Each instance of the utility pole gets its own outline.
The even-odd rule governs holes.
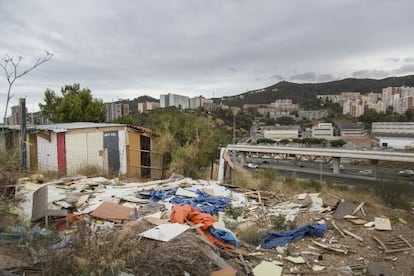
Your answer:
[[[25,98],[20,98],[20,169],[23,173],[27,171],[27,154],[26,141],[27,137],[26,130],[26,105]]]
[[[231,175],[232,179],[232,185],[234,185],[234,177],[236,162],[236,155],[235,157],[236,152],[234,151],[232,152],[233,162],[234,168]],[[235,140],[236,142],[235,137],[235,112],[234,110],[232,111],[233,115],[233,145],[235,145]]]
[[[320,182],[322,182],[322,157],[319,158],[321,158],[320,161]]]

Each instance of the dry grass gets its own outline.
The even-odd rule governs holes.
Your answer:
[[[202,251],[207,245],[202,242],[195,232],[188,231],[176,238],[168,242],[162,242],[141,238],[138,234],[145,230],[154,227],[142,220],[140,223],[129,226],[124,226],[122,230],[114,233],[98,235],[90,232],[89,228],[83,227],[78,230],[73,242],[69,245],[57,252],[53,252],[54,256],[53,261],[47,266],[47,275],[116,275],[122,272],[132,273],[136,275],[183,275],[185,271],[193,275],[209,275],[209,272],[215,269],[208,258]]]
[[[102,169],[96,166],[92,165],[85,164],[85,165],[80,168],[79,170],[79,174],[82,175],[89,177],[95,177],[101,175],[102,175]]]

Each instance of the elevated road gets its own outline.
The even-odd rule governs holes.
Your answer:
[[[226,156],[228,160],[230,155],[235,156],[232,154],[241,155],[245,157],[249,155],[266,156],[271,158],[286,159],[293,158],[299,160],[306,160],[313,161],[318,160],[325,162],[333,161],[333,174],[340,175],[340,162],[341,158],[369,160],[375,165],[374,172],[375,177],[377,174],[377,164],[379,160],[383,161],[406,162],[414,163],[414,153],[409,153],[393,151],[375,150],[353,150],[338,148],[315,148],[301,147],[279,146],[247,145],[237,145],[231,144],[224,148],[221,149],[218,179],[219,181],[223,181],[225,172],[225,165],[229,162],[223,157]]]
[[[264,154],[277,155],[281,154],[313,156],[319,157],[344,158],[391,161],[402,162],[414,162],[414,153],[409,153],[382,151],[375,151],[369,150],[365,151],[361,150],[354,150],[331,148],[316,148],[271,146],[253,145],[229,145],[226,147],[227,151],[252,154]]]

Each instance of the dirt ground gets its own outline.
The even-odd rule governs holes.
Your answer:
[[[182,275],[184,271],[192,275],[206,275],[221,268],[204,253],[213,251],[236,270],[238,275],[252,275],[252,269],[263,261],[279,263],[283,268],[283,275],[369,275],[367,267],[374,265],[390,272],[382,275],[414,275],[414,250],[391,253],[386,253],[372,237],[376,237],[383,241],[401,236],[414,246],[414,217],[412,212],[388,208],[373,200],[367,200],[364,206],[366,217],[358,212],[358,216],[367,221],[371,221],[376,217],[388,217],[392,225],[392,231],[380,231],[354,224],[346,219],[334,220],[334,211],[319,213],[302,208],[294,222],[296,226],[308,225],[323,220],[328,224],[328,230],[322,238],[304,238],[280,248],[269,250],[261,249],[254,245],[243,242],[239,248],[232,250],[219,248],[203,241],[195,230],[190,230],[172,241],[165,243],[139,238],[139,233],[154,226],[146,222],[128,224],[117,228],[113,234],[103,237],[98,236],[85,229],[85,225],[73,225],[48,239],[42,240],[25,239],[20,241],[4,239],[0,239],[0,276],[6,270],[17,275],[79,275],[86,272],[98,275],[123,275],[120,273],[129,273],[133,275]],[[19,220],[15,215],[5,212],[5,204],[3,200],[0,216],[0,230],[6,233],[10,226],[19,226]],[[49,245],[61,239],[66,233],[75,237],[72,244],[57,251],[48,250]],[[341,244],[350,251],[346,254],[320,248],[313,241],[325,244]],[[321,191],[324,206],[334,207],[338,202],[338,198],[326,191]],[[345,229],[363,238],[362,242],[348,235],[343,236],[333,227],[333,221],[339,229]],[[295,264],[286,260],[287,256],[301,256],[306,260],[306,264]],[[324,266],[324,270],[318,272],[311,270],[315,265]],[[360,197],[355,197],[355,201],[345,200],[357,206],[361,202]],[[34,265],[38,260],[43,260],[43,265]],[[280,196],[284,201],[287,196]],[[348,269],[352,267],[352,274]]]

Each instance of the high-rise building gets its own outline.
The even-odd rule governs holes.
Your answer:
[[[163,108],[174,106],[180,109],[186,109],[190,108],[189,101],[189,97],[175,94],[167,93],[169,94],[164,95],[160,95],[160,107]]]
[[[106,111],[106,122],[111,122],[122,117],[130,114],[129,101],[130,100],[123,100],[121,101],[105,103],[104,103]]]
[[[145,101],[147,102],[138,103],[138,112],[143,113],[147,112],[147,111],[155,109],[160,107],[160,103],[156,102],[151,102]]]

